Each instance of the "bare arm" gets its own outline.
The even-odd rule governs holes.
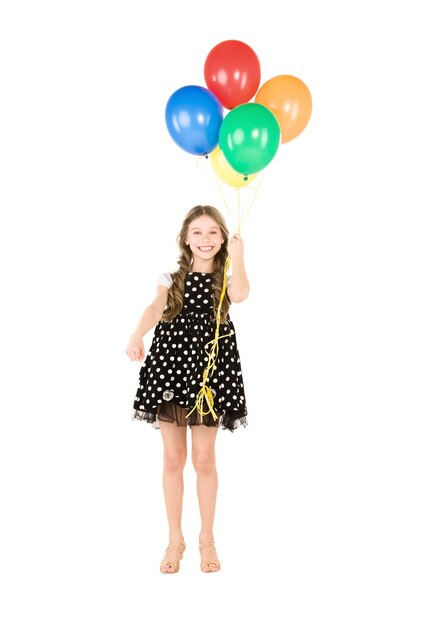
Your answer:
[[[142,361],[145,355],[143,340],[144,335],[159,322],[167,302],[168,290],[166,286],[158,284],[157,287],[157,292],[153,301],[147,306],[142,315],[131,336],[125,351],[127,355],[132,361],[137,360]]]
[[[157,285],[157,292],[153,301],[145,309],[133,333],[134,336],[142,337],[157,324],[160,320],[167,302],[168,288],[163,285]]]
[[[249,294],[250,286],[245,267],[243,252],[244,254],[243,242],[240,235],[236,234],[231,239],[228,248],[228,252],[232,261],[232,279],[227,289],[227,292],[230,300],[235,303],[239,303],[245,300]]]

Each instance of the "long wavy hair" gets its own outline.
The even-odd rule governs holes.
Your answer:
[[[185,274],[191,271],[193,259],[189,245],[185,244],[190,224],[195,219],[203,215],[211,217],[219,226],[224,241],[220,249],[213,259],[213,303],[214,317],[212,321],[216,318],[219,301],[223,286],[224,270],[227,255],[229,232],[222,214],[215,208],[209,205],[197,205],[188,212],[183,222],[177,241],[180,253],[178,260],[179,269],[171,274],[173,283],[168,292],[167,303],[161,319],[167,322],[172,321],[181,311],[183,306],[185,286]],[[222,303],[221,312],[221,323],[225,323],[229,310],[230,302],[226,292]]]

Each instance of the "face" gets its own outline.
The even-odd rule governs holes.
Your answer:
[[[189,245],[194,258],[206,261],[214,258],[214,257],[220,249],[221,245],[224,241],[219,225],[210,217],[206,215],[203,215],[190,222],[185,243]]]

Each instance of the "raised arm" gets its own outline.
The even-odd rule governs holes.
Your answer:
[[[228,246],[228,253],[232,262],[232,279],[227,289],[227,293],[231,302],[238,303],[242,302],[248,297],[250,288],[249,282],[246,271],[244,261],[244,245],[241,237],[239,234],[235,234],[231,239]]]

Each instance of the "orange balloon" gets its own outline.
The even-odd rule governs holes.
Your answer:
[[[277,119],[281,130],[281,143],[285,143],[290,141],[296,137],[304,130],[308,123],[312,112],[312,98],[309,89],[303,81],[296,77],[289,75],[279,75],[265,82],[260,88],[255,97],[255,102],[263,105],[270,109]]]

